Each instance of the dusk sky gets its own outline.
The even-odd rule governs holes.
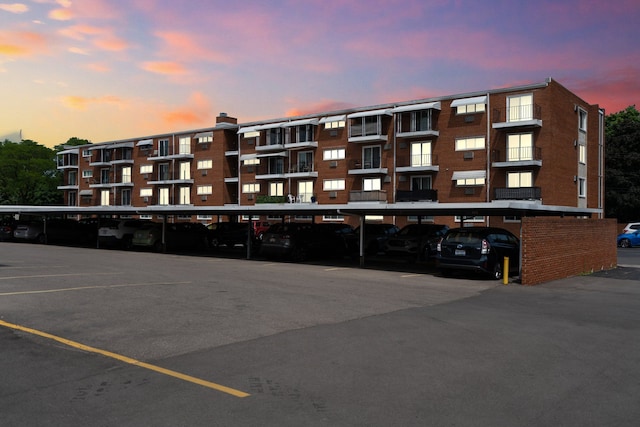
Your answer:
[[[550,76],[587,101],[613,113],[640,102],[639,0],[544,0],[534,1],[488,0],[296,0],[230,1],[206,0],[24,0],[16,3],[0,2],[0,138],[13,137],[22,129],[22,137],[52,147],[74,137],[100,142],[215,126],[215,117],[223,111],[243,122],[464,93],[539,82]]]

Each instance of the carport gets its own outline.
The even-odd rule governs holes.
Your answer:
[[[52,215],[96,215],[100,216],[115,215],[154,215],[163,217],[163,233],[162,242],[165,243],[165,226],[168,215],[206,215],[229,216],[246,215],[250,218],[248,227],[251,227],[252,217],[257,215],[286,216],[304,215],[309,216],[332,215],[348,215],[358,217],[361,231],[360,238],[359,264],[361,268],[365,265],[364,242],[364,226],[366,215],[400,216],[460,216],[463,223],[465,217],[480,216],[514,216],[519,218],[545,216],[587,218],[601,215],[602,211],[598,209],[545,205],[535,202],[505,200],[471,204],[465,203],[405,202],[390,204],[375,202],[363,202],[329,205],[310,203],[259,204],[250,206],[228,205],[223,206],[159,205],[145,207],[117,206],[76,207],[72,206],[0,206],[0,214],[25,214],[45,216]],[[249,240],[247,247],[247,259],[250,258],[251,249]],[[520,239],[523,243],[522,221],[520,227]],[[520,259],[520,266],[522,269],[522,246],[521,244]]]

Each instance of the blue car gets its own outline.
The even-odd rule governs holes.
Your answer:
[[[628,233],[623,233],[617,236],[617,246],[624,248],[640,246],[640,230],[638,230]]]

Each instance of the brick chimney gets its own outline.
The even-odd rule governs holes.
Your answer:
[[[226,112],[221,112],[216,118],[216,124],[220,123],[224,123],[237,124],[237,118],[232,117],[228,116]]]

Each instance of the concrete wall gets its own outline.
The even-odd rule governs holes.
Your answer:
[[[617,227],[615,219],[585,219],[542,217],[528,217],[522,219],[522,257],[521,280],[523,285],[534,285],[553,280],[615,268],[617,264],[617,258],[616,239]]]

